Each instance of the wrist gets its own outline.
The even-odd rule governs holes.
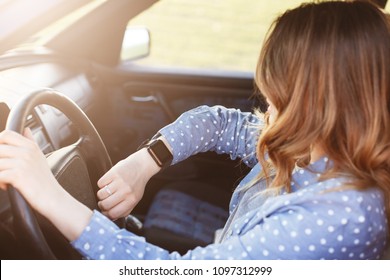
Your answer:
[[[40,191],[35,198],[29,200],[32,207],[44,216],[48,218],[54,212],[58,209],[58,205],[61,205],[66,192],[58,182],[54,178],[53,180],[49,180],[42,185]]]
[[[56,188],[57,191],[53,193],[53,196],[48,204],[45,215],[64,235],[70,242],[77,239],[88,224],[92,215],[92,210],[74,198],[64,189],[58,184],[60,188]]]
[[[62,188],[60,184],[54,179],[41,184],[40,192],[35,196],[28,195],[31,206],[39,213],[46,218],[70,241],[76,239],[82,232],[88,223],[93,212],[87,207],[74,198]]]
[[[168,142],[166,140],[162,135],[158,133],[157,135],[150,140],[145,141],[141,146],[139,149],[146,148],[146,149],[150,156],[161,169],[164,169],[170,166],[172,162],[173,158],[173,154],[172,149]]]
[[[147,148],[142,148],[125,160],[133,160],[133,156],[136,156],[136,160],[140,169],[140,173],[146,175],[148,179],[155,175],[156,174],[161,170],[161,168],[155,161],[147,150]]]

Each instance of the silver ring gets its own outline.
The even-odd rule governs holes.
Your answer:
[[[112,191],[110,190],[109,185],[106,185],[104,189],[105,189],[105,190],[108,194],[110,197],[112,195]]]

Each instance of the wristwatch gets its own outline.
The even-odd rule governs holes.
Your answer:
[[[141,145],[138,149],[138,150],[142,148],[146,148],[148,152],[151,156],[158,166],[164,169],[169,166],[170,166],[173,159],[173,156],[169,149],[162,140],[158,138],[158,137],[162,135],[157,135],[150,140],[145,141],[146,143]]]

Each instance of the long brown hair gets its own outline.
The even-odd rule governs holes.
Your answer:
[[[333,164],[323,177],[347,176],[350,180],[349,184],[358,189],[363,189],[374,186],[381,188],[385,195],[387,212],[390,220],[390,62],[390,28],[388,16],[375,6],[367,2],[358,1],[348,2],[331,1],[319,3],[309,3],[286,12],[276,20],[261,52],[256,74],[256,82],[260,90],[270,101],[278,112],[276,120],[261,133],[257,148],[258,158],[266,175],[274,172],[275,176],[268,188],[284,186],[290,191],[291,174],[296,165],[307,166],[310,161],[310,153],[313,146],[321,147],[324,153],[331,159]]]

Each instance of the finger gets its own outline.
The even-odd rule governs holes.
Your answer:
[[[123,201],[123,197],[117,192],[115,193],[114,193],[103,200],[100,200],[98,203],[99,208],[104,211],[107,211],[115,207],[115,206]]]
[[[118,218],[125,217],[130,214],[133,208],[129,209],[129,206],[123,200],[123,202],[119,204],[107,211],[105,211],[101,212],[112,220],[117,220]]]
[[[24,131],[23,135],[28,139],[34,142],[36,142],[34,137],[30,128],[29,129],[28,127],[24,129]]]
[[[1,189],[5,191],[7,190],[9,184],[0,182],[0,189]]]
[[[20,183],[26,175],[24,173],[21,169],[21,166],[23,166],[23,162],[16,158],[0,158],[0,183],[5,184],[9,184],[17,188],[19,187]]]
[[[21,156],[21,152],[20,147],[11,146],[7,144],[0,144],[0,158],[18,158]]]
[[[10,158],[0,157],[0,171],[10,170],[14,170],[18,169],[21,165],[21,163],[19,159],[15,158]]]
[[[97,184],[99,188],[103,188],[107,185],[111,184],[114,180],[111,170],[111,169],[106,173],[98,180]]]
[[[18,133],[14,131],[10,130],[2,130],[4,131],[0,132],[0,143],[11,145],[15,145],[13,144],[19,145],[25,141],[22,140],[23,136],[22,136]]]
[[[11,169],[7,169],[5,170],[1,170],[0,173],[0,181],[1,189],[6,190],[8,186],[9,185],[13,185],[13,181],[15,178],[13,171]]]
[[[1,132],[0,133],[0,143],[5,144],[7,144],[13,146],[24,146],[31,142],[30,140],[18,133],[10,130],[5,130]]]
[[[116,189],[115,184],[111,183],[111,184],[106,185],[100,189],[97,193],[97,196],[99,200],[103,200],[107,198],[112,195],[112,194],[116,192],[117,188]]]

